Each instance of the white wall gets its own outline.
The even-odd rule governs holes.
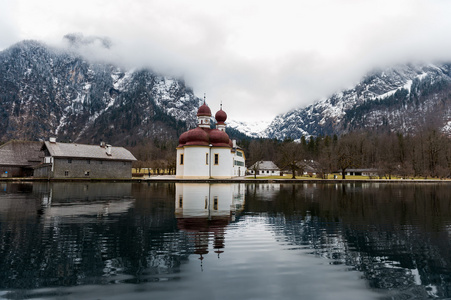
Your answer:
[[[209,146],[184,146],[184,178],[191,178],[206,179],[210,178],[209,165],[211,162],[210,151]],[[206,164],[206,156],[207,152],[209,155],[209,164]]]
[[[219,179],[224,178],[231,178],[233,175],[233,156],[230,148],[220,148],[212,147],[211,152],[211,178],[215,178]],[[219,154],[219,161],[218,165],[214,165],[215,154]]]
[[[179,148],[177,149],[176,160],[176,178],[183,178],[184,174],[184,163],[182,166],[180,163],[180,155],[185,153],[183,148]]]
[[[244,156],[239,156],[236,154],[240,151],[238,150],[237,150],[234,152],[233,159],[236,161],[242,162],[243,166],[238,166],[234,164],[233,169],[233,176],[245,176],[246,174],[246,168],[245,163],[244,152],[242,155]],[[241,151],[240,153],[242,153]]]
[[[184,146],[186,147],[177,149],[177,155],[176,178],[195,179],[206,179],[210,178],[223,179],[239,176],[245,176],[246,169],[244,156],[241,157],[236,155],[236,152],[232,152],[230,148],[213,147],[205,146]],[[241,161],[243,162],[243,166],[234,166],[234,160]],[[218,165],[214,165],[215,159],[215,154],[219,154],[219,161]],[[184,154],[184,161],[182,166],[180,163],[180,155]],[[208,152],[208,164],[206,164],[206,155]]]

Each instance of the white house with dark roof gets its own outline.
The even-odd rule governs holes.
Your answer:
[[[280,170],[274,162],[270,161],[258,161],[252,165],[249,169],[249,173],[252,175],[263,176],[280,176]]]
[[[71,143],[58,143],[55,139],[51,139],[43,144],[41,149],[44,153],[44,163],[34,168],[34,177],[55,178],[63,179],[68,178],[119,179],[127,179],[132,177],[132,162],[137,159],[126,149],[122,147],[115,147],[102,143],[99,145],[91,145]]]

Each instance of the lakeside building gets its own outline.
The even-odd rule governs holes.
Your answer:
[[[255,163],[249,168],[249,172],[251,175],[264,176],[280,176],[280,170],[274,162],[270,161],[259,161]]]
[[[374,177],[379,176],[379,171],[378,169],[374,169],[368,168],[370,169],[346,169],[345,172],[347,176],[365,176]],[[340,173],[342,173],[342,170],[340,170]]]
[[[217,122],[216,128],[211,129],[210,119],[212,116],[211,111],[205,102],[198,110],[197,115],[197,127],[181,134],[179,138],[179,144],[177,147],[177,158],[176,178],[187,179],[226,179],[240,176],[244,176],[246,172],[244,151],[237,146],[235,141],[230,140],[226,132],[226,126],[225,122],[227,118],[226,112],[222,110],[222,104],[219,111],[214,115]]]
[[[2,178],[15,177],[28,177],[33,175],[33,166],[40,164],[43,159],[43,154],[40,150],[42,146],[42,142],[20,141],[12,140],[0,146],[0,175]]]
[[[315,175],[319,174],[321,169],[319,163],[313,160],[305,160],[305,159],[301,162],[297,163],[297,167],[299,168],[301,174],[305,176],[306,175],[317,176]]]
[[[34,177],[41,178],[56,178],[60,179],[81,178],[110,179],[128,179],[132,177],[132,162],[137,159],[126,149],[122,147],[115,147],[101,142],[100,146],[71,143],[62,143],[56,142],[56,139],[52,138],[50,140],[43,143],[41,149],[44,154],[44,159],[43,163],[34,167]]]

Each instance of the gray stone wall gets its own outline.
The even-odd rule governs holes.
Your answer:
[[[82,159],[54,159],[54,167],[53,178],[90,178],[94,179],[101,178],[108,178],[127,179],[132,177],[132,163],[128,161],[118,161],[98,160],[90,159],[92,160]]]
[[[34,172],[33,177],[38,178],[49,178],[49,177],[51,173],[51,165],[43,165],[34,169]]]

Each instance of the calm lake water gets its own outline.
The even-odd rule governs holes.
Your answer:
[[[0,183],[0,299],[322,299],[438,299],[451,298],[451,184],[196,184],[152,183],[50,183],[12,184]]]

